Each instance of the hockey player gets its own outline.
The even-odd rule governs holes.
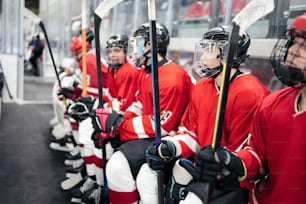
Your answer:
[[[108,162],[106,168],[107,177],[109,188],[110,202],[114,204],[123,203],[137,203],[139,199],[136,184],[136,179],[139,169],[145,162],[145,151],[148,145],[153,141],[155,136],[153,100],[152,86],[150,42],[149,34],[150,28],[148,23],[145,23],[136,30],[129,42],[128,50],[129,48],[128,59],[137,66],[142,68],[142,73],[141,80],[136,101],[128,108],[124,114],[124,119],[114,111],[107,116],[99,114],[97,109],[96,115],[100,120],[96,126],[97,131],[105,132],[110,137],[116,137],[113,139],[118,139],[123,143],[111,157]],[[170,38],[168,31],[164,26],[156,23],[158,69],[159,81],[161,129],[162,136],[174,133],[177,129],[179,121],[190,98],[192,83],[188,74],[182,67],[166,58],[166,53]],[[151,200],[150,203],[155,203]]]
[[[155,145],[150,146],[147,151],[147,161],[149,166],[155,170],[161,170],[166,163],[178,157],[188,158],[193,159],[199,150],[204,146],[212,143],[216,113],[219,95],[219,88],[221,84],[225,50],[227,48],[230,31],[230,27],[226,26],[222,26],[213,28],[204,34],[202,40],[196,43],[194,56],[193,69],[203,78],[198,81],[193,90],[191,100],[188,105],[187,109],[182,118],[179,129],[175,136],[163,138],[157,153]],[[233,66],[230,71],[230,81],[227,106],[222,134],[222,145],[233,151],[239,150],[242,144],[246,141],[249,127],[255,111],[264,98],[269,92],[267,88],[254,76],[248,73],[243,73],[239,68],[240,64],[245,61],[250,43],[250,38],[246,32],[240,38],[235,53]],[[177,161],[173,169],[173,177],[169,186],[171,194],[169,196],[177,202],[184,198],[184,189],[188,183],[193,179],[189,172],[193,165],[185,160]],[[152,200],[156,200],[156,175],[152,174],[148,166],[144,166],[147,168],[140,169],[138,186],[143,186],[144,191],[143,195]],[[186,172],[178,175],[178,171]],[[143,181],[145,180],[151,185],[149,186]]]
[[[133,66],[126,60],[126,56],[128,44],[128,38],[126,35],[116,34],[118,35],[113,35],[106,41],[106,50],[109,68],[108,77],[108,85],[107,85],[109,101],[104,103],[104,107],[123,113],[135,99],[136,92],[139,85],[140,70]],[[92,132],[91,118],[88,118],[80,123],[80,127],[79,131],[80,135],[80,142],[84,147],[84,158],[86,166],[86,170],[90,180],[96,181],[97,185],[93,185],[92,191],[99,191],[101,186],[103,186],[102,153],[99,144],[95,144],[98,148],[94,148],[94,144],[91,139],[93,130]],[[110,144],[107,144],[107,159],[112,154],[113,150]],[[89,194],[89,192],[82,192],[82,194]]]
[[[63,77],[61,77],[61,84],[62,86],[58,88],[59,94],[59,100],[62,101],[66,99],[70,99],[70,102],[76,101],[80,99],[83,89],[81,77],[77,75],[77,73],[82,74],[83,65],[82,58],[82,39],[79,35],[72,38],[70,45],[70,50],[77,61],[80,72],[70,73],[73,70],[66,68],[66,71]],[[52,132],[56,139],[50,143],[50,148],[55,150],[66,151],[72,151],[74,147],[78,142],[78,137],[77,133],[78,127],[78,122],[73,119],[74,118],[69,118],[68,125],[66,120],[59,120],[59,122],[64,121],[53,128]],[[87,74],[86,78],[87,90],[88,95],[92,95],[95,99],[98,95],[98,86],[96,64],[96,57],[94,53],[90,50],[91,46],[91,42],[94,37],[92,32],[89,30],[87,31],[86,48],[87,53],[86,56],[86,60]],[[102,62],[102,73],[107,73],[107,69]],[[66,103],[64,106],[64,111],[65,113],[68,104]],[[64,112],[62,115],[58,114],[60,116],[64,115]],[[105,81],[108,79],[105,77]]]
[[[305,172],[306,156],[306,145],[305,141],[306,123],[306,12],[296,18],[286,33],[276,44],[270,58],[275,72],[279,80],[289,87],[276,91],[264,99],[262,104],[256,113],[250,133],[250,140],[247,146],[236,154],[222,147],[216,151],[215,156],[219,158],[219,163],[214,159],[209,146],[203,148],[200,152],[196,161],[196,169],[198,175],[199,181],[218,181],[222,180],[227,181],[226,185],[235,186],[238,180],[244,179],[244,181],[255,186],[249,198],[250,203],[268,204],[273,203],[306,203],[305,191],[306,189],[306,176]],[[226,176],[221,172],[225,167],[230,173]],[[194,196],[199,200],[192,203],[201,203],[200,199],[193,194],[190,197]],[[223,159],[227,157],[227,162]],[[208,163],[205,167],[204,163]]]

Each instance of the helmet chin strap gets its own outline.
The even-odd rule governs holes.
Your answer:
[[[215,73],[210,76],[211,77],[215,79],[217,77],[218,77],[221,72],[223,68],[222,62],[220,65],[211,69],[208,70],[213,71],[217,71]]]

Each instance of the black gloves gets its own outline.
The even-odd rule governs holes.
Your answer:
[[[123,120],[123,116],[115,111],[110,110],[112,109],[103,108],[99,108],[94,111],[91,112],[90,116],[92,120],[92,125],[95,130],[92,136],[92,140],[94,141],[95,145],[97,148],[101,148],[102,140],[112,140],[116,139],[119,134],[117,130],[119,126]],[[117,140],[116,143],[118,142]]]
[[[69,104],[66,109],[67,109],[66,114],[78,122],[80,122],[87,118],[92,110],[95,100],[96,99],[92,96],[87,96],[89,97],[82,98],[80,99],[76,102],[72,104]]]
[[[158,151],[157,151],[155,142],[154,142],[150,145],[146,151],[146,160],[149,166],[154,170],[163,170],[166,163],[167,163],[176,157],[176,148],[173,142],[166,140],[162,140],[161,143],[158,148]]]
[[[214,152],[210,144],[201,149],[196,158],[195,164],[196,164],[195,170],[195,174],[194,176],[197,181],[202,182],[216,182],[216,187],[223,188],[236,188],[240,187],[239,181],[245,174],[244,166],[240,158],[228,150],[222,147],[219,148]]]

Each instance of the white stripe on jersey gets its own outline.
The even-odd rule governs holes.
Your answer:
[[[126,111],[129,111],[137,115],[138,116],[142,115],[142,103],[138,101],[137,102],[133,102],[127,109]]]
[[[150,137],[146,134],[145,133],[142,121],[142,117],[136,117],[132,119],[133,126],[135,134],[136,133],[138,137],[139,138],[148,138]]]

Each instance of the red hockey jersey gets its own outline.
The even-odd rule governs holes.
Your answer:
[[[212,143],[215,124],[216,113],[219,95],[219,90],[212,78],[205,78],[197,82],[194,88],[191,100],[181,122],[178,133],[173,137],[165,137],[164,139],[173,140],[179,146],[178,151],[181,151],[182,156],[186,158],[190,157],[194,157],[201,147]],[[262,101],[269,91],[256,77],[249,74],[240,74],[235,80],[230,83],[229,88],[228,97],[222,133],[222,138],[221,145],[226,147],[231,150],[237,150],[245,140],[246,140],[253,115],[256,109]]]
[[[96,55],[92,52],[88,52],[86,56],[86,79],[87,91],[89,95],[92,95],[97,98],[98,96],[98,79],[96,65]],[[108,68],[102,63],[101,62],[102,78],[102,87],[107,87],[108,82]],[[82,58],[79,63],[79,68],[80,66],[81,71],[83,71],[83,63]],[[77,88],[83,89],[82,85],[81,85]]]
[[[243,149],[238,154],[245,164],[247,169],[247,180],[254,184],[254,178],[266,178],[261,182],[259,188],[254,189],[250,197],[252,203],[268,204],[273,203],[281,203],[285,204],[298,203],[306,203],[306,197],[305,195],[306,189],[306,111],[298,112],[296,106],[298,98],[300,94],[299,89],[295,89],[290,87],[274,92],[264,100],[258,112],[255,117],[253,126],[251,130],[250,145]]]
[[[139,84],[140,73],[141,71],[127,62],[126,63],[122,65],[119,69],[114,69],[110,68],[109,70],[108,77],[108,89],[111,99],[110,97],[109,101],[106,106],[111,108],[117,111],[122,111],[124,112],[136,99],[136,92],[138,88]]]
[[[163,136],[177,130],[181,117],[190,99],[190,97],[192,86],[191,78],[185,70],[177,64],[173,62],[169,62],[158,68],[159,82],[160,105],[161,135]],[[124,115],[125,119],[123,123],[119,126],[118,130],[120,134],[120,139],[124,141],[143,138],[155,138],[154,117],[154,110],[152,88],[152,74],[148,74],[143,69],[140,81],[139,91],[136,97],[136,101],[128,108]]]

